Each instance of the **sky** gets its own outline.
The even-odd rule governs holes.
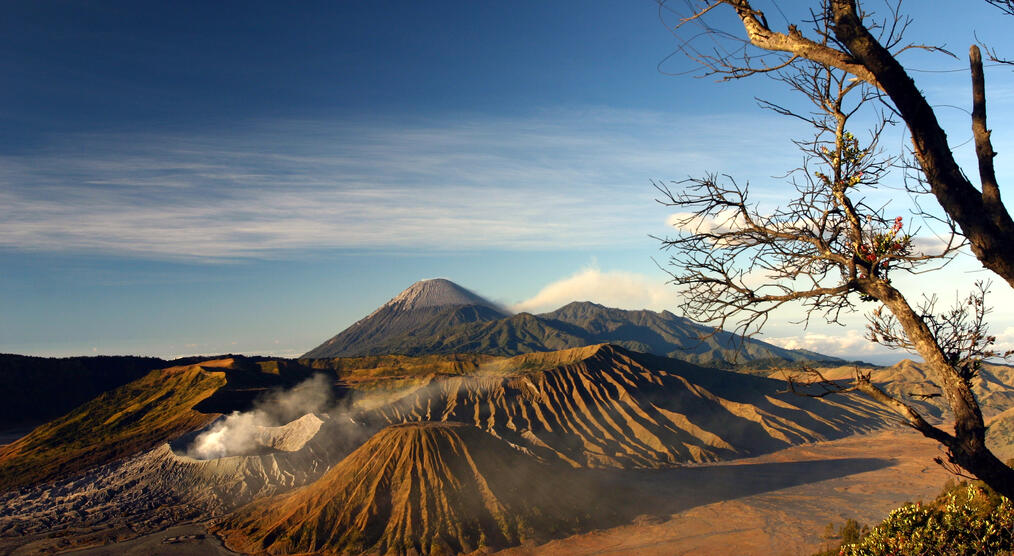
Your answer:
[[[0,352],[50,356],[132,354],[167,357],[228,353],[298,356],[348,326],[420,278],[444,277],[516,310],[547,311],[577,299],[623,308],[679,311],[681,300],[664,269],[667,257],[654,237],[669,235],[672,210],[659,204],[653,184],[721,171],[748,182],[759,201],[773,206],[784,199],[785,181],[775,178],[800,163],[790,140],[801,132],[797,124],[758,108],[756,98],[796,103],[781,85],[762,77],[729,83],[695,76],[693,63],[673,54],[677,44],[653,1],[530,2],[238,2],[7,2],[0,31]],[[976,37],[1014,58],[1009,17],[979,2],[906,3],[912,39],[946,45],[956,56],[908,53],[912,74],[940,114],[965,168],[973,168],[967,118],[968,82],[964,53]],[[869,360],[894,359],[863,340],[863,313],[849,316],[845,328],[812,321],[804,330],[797,311],[782,311],[759,338]],[[1001,185],[1014,182],[1011,159],[1014,71],[1004,66],[987,68],[990,119]],[[912,292],[937,292],[945,302],[986,276],[966,254],[942,272],[901,283]],[[1014,343],[1014,295],[995,279],[993,332]],[[776,28],[806,11],[807,2],[758,2]],[[889,190],[877,194],[903,211],[905,200]],[[899,128],[887,145],[900,150],[906,138]]]

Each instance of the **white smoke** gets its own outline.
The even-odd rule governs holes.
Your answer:
[[[236,455],[250,454],[267,447],[263,444],[264,428],[283,425],[308,413],[319,413],[331,403],[331,391],[327,377],[323,374],[315,374],[314,376],[288,390],[273,392],[258,402],[250,412],[234,412],[226,417],[215,422],[210,429],[198,435],[186,451],[186,455],[195,459],[207,460]]]

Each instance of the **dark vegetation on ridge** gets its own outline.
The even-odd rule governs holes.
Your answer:
[[[102,393],[137,379],[154,369],[170,366],[168,361],[154,357],[111,356],[50,358],[8,354],[0,354],[0,430],[26,425],[36,424],[59,416]]]
[[[253,362],[275,360],[270,358],[239,356],[231,354],[183,357],[171,360],[152,357],[128,356],[85,356],[54,358],[7,354],[0,354],[0,432],[23,427],[31,427],[60,416],[99,395],[139,379],[154,370],[175,366],[185,366],[216,359],[235,359]]]

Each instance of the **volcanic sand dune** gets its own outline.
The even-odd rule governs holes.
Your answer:
[[[369,553],[388,554],[450,554],[490,547],[508,547],[526,541],[543,541],[579,530],[591,521],[589,513],[597,500],[595,484],[575,482],[569,467],[542,464],[472,426],[460,423],[426,423],[397,424],[384,429],[314,483],[281,497],[255,502],[233,514],[217,527],[229,547],[247,552],[349,554]]]
[[[829,439],[883,427],[890,421],[889,412],[862,398],[816,399],[785,393],[785,382],[693,366],[684,362],[629,352],[616,346],[602,345],[542,354],[530,354],[486,364],[477,376],[452,377],[433,381],[376,410],[366,418],[370,422],[397,423],[408,421],[453,421],[470,423],[522,450],[548,460],[561,460],[579,467],[654,468],[742,457],[777,450],[796,444]]]

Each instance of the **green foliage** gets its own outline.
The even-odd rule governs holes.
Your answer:
[[[930,504],[908,504],[895,510],[880,524],[859,539],[854,537],[856,528],[848,523],[842,528],[843,534],[847,528],[850,539],[842,535],[843,544],[839,554],[851,556],[939,554],[943,555],[1014,554],[1014,507],[1008,499],[1000,496],[981,483],[948,483],[941,495]]]
[[[841,552],[841,545],[847,544],[857,543],[870,533],[870,529],[867,525],[863,525],[854,519],[848,518],[844,525],[835,529],[834,523],[828,523],[823,534],[820,536],[829,542],[827,549],[817,553],[813,556],[838,556]],[[839,541],[835,543],[829,543],[835,540]]]
[[[844,544],[858,543],[869,531],[868,526],[861,526],[856,520],[849,518],[846,523],[839,531],[839,536]]]

